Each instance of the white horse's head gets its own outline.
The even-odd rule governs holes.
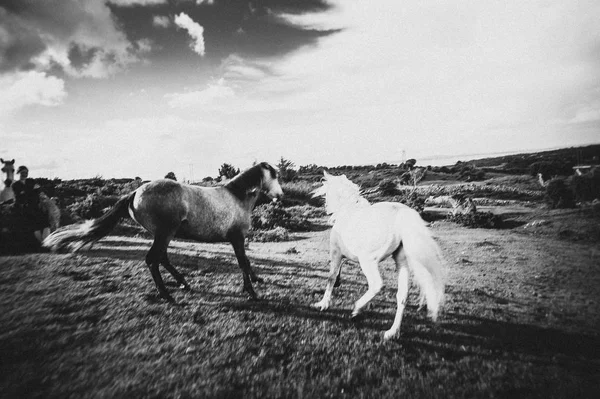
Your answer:
[[[1,172],[6,173],[6,178],[4,181],[6,186],[10,186],[14,179],[15,168],[14,167],[15,160],[14,159],[10,161],[4,161],[6,160],[0,158],[0,161],[2,164]]]
[[[323,185],[314,191],[312,197],[324,197],[326,202],[326,210],[328,214],[333,214],[339,211],[342,207],[359,203],[368,203],[361,195],[359,186],[348,179],[345,175],[337,176],[332,175],[324,171]]]

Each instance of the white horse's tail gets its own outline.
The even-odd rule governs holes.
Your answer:
[[[90,220],[84,223],[72,226],[67,226],[57,230],[49,235],[42,244],[45,247],[52,249],[53,251],[67,249],[74,252],[83,246],[94,242],[107,235],[117,224],[123,217],[129,217],[129,208],[135,194],[135,192],[123,197],[106,213],[98,219]]]
[[[429,314],[433,320],[436,320],[444,297],[445,277],[445,268],[443,256],[439,247],[425,223],[417,212],[409,208],[401,209],[399,220],[399,228],[401,229],[404,253],[406,257],[409,268],[413,273],[414,277],[418,284],[420,289],[421,302],[426,301]]]

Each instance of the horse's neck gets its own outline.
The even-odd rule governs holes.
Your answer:
[[[10,200],[15,198],[14,192],[12,188],[13,187],[5,187],[4,189],[0,191],[0,203]]]
[[[336,210],[332,212],[329,221],[330,224],[333,224],[341,219],[348,217],[354,212],[360,209],[370,206],[370,203],[364,198],[358,195],[358,197],[350,199],[341,204]]]

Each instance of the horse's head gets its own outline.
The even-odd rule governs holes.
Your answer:
[[[355,204],[359,202],[365,201],[360,194],[360,187],[348,179],[345,175],[335,176],[324,171],[323,185],[314,191],[312,197],[324,197],[326,204],[326,210],[328,214],[332,214],[340,210],[341,207],[350,204]]]
[[[278,173],[276,169],[267,162],[261,162],[260,165],[263,175],[261,187],[261,191],[270,198],[275,201],[283,196],[283,191],[280,184],[278,180]]]
[[[6,161],[0,158],[0,162],[2,163],[2,167],[1,171],[6,174],[5,185],[10,186],[14,179],[15,168],[14,167],[15,160],[14,159],[10,161]]]

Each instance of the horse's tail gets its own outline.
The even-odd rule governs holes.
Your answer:
[[[409,268],[412,272],[420,288],[421,305],[426,300],[429,315],[436,321],[444,296],[445,278],[445,269],[444,260],[441,250],[432,235],[427,226],[418,213],[411,208],[401,210],[401,215],[399,222],[402,235],[403,248]]]
[[[98,219],[90,220],[84,223],[73,226],[67,226],[52,233],[45,239],[42,245],[55,251],[65,249],[73,251],[80,249],[84,245],[92,243],[106,236],[117,224],[123,218],[129,216],[129,209],[135,195],[135,191],[130,194],[119,199],[115,205],[106,213]]]

